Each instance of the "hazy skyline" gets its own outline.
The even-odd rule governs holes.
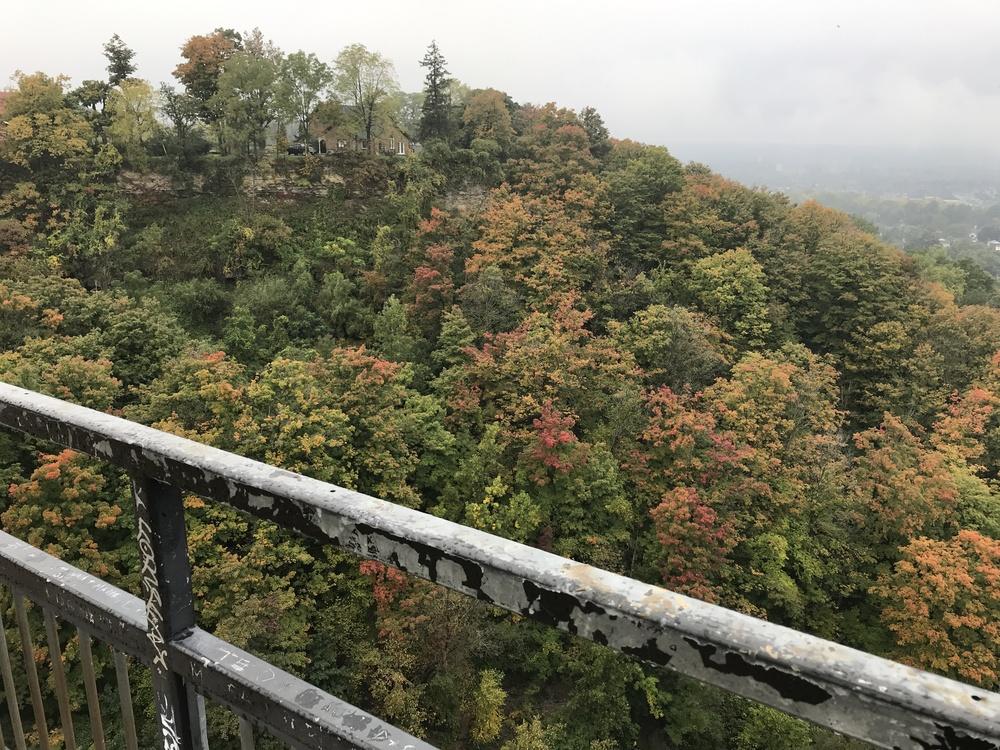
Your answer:
[[[358,5],[274,3],[254,0],[146,5],[105,0],[86,3],[45,0],[5,8],[4,32],[0,32],[0,76],[19,70],[69,74],[74,81],[105,76],[101,45],[116,32],[137,52],[138,75],[155,83],[169,80],[185,39],[221,26],[247,30],[257,26],[285,52],[303,49],[330,61],[344,45],[358,41],[391,57],[406,91],[421,88],[423,71],[417,64],[431,38],[436,38],[455,77],[473,87],[492,86],[507,91],[516,101],[598,107],[614,135],[660,144],[713,143],[836,144],[846,146],[965,147],[992,159],[1000,157],[1000,75],[997,71],[1000,8],[994,0],[953,0],[947,3],[922,0],[702,2],[515,2],[483,4],[442,0],[419,3],[381,2],[375,11]]]

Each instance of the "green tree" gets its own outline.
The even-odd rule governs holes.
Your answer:
[[[249,49],[233,53],[226,61],[224,68],[217,81],[217,92],[212,100],[216,108],[224,117],[223,123],[230,140],[240,144],[242,153],[256,161],[263,157],[267,129],[279,117],[280,107],[278,84],[281,67],[281,52],[265,44],[258,53]]]
[[[140,303],[108,293],[92,296],[88,303],[100,308],[98,340],[113,364],[112,373],[127,387],[148,383],[158,376],[166,364],[181,351],[184,333],[174,320],[152,299],[145,299]]]
[[[80,109],[73,107],[64,94],[65,79],[38,74],[17,76],[18,87],[8,99],[8,117],[0,143],[0,240],[9,246],[24,248],[37,241],[52,259],[52,263],[65,263],[67,270],[78,272],[89,284],[104,281],[94,260],[116,244],[122,227],[120,202],[115,195],[115,179],[121,158],[117,150],[109,145],[99,145],[92,126]]]
[[[110,124],[107,131],[112,141],[121,151],[131,165],[141,168],[146,164],[146,151],[157,129],[155,93],[148,82],[136,79],[130,79],[121,82],[109,95],[107,106],[110,117]]]
[[[413,362],[416,358],[416,339],[414,331],[410,323],[406,308],[395,296],[391,296],[374,320],[372,341],[377,351],[387,359],[399,362]]]
[[[508,331],[516,327],[523,316],[522,299],[515,288],[507,282],[501,269],[495,265],[486,265],[459,292],[462,309],[472,327],[479,333]]]
[[[449,72],[446,68],[446,61],[436,42],[433,39],[419,64],[427,70],[425,77],[424,95],[419,126],[419,138],[423,143],[435,139],[448,140],[451,134],[452,120],[452,105],[450,93],[451,80],[448,76]]]
[[[588,106],[582,109],[580,113],[580,119],[590,141],[590,149],[592,154],[599,159],[603,158],[609,154],[611,150],[610,134],[601,116],[594,107]]]
[[[716,318],[725,330],[735,336],[747,346],[761,347],[770,336],[771,326],[768,314],[768,303],[769,293],[766,276],[762,267],[747,249],[737,249],[710,256],[695,263],[692,268],[690,286],[693,295],[702,309]]]
[[[96,122],[100,120],[101,111],[105,103],[111,87],[107,82],[95,80],[85,80],[69,94],[72,100],[81,106],[89,110],[88,115],[92,122]]]
[[[748,708],[748,715],[745,722],[741,728],[734,747],[738,750],[799,750],[813,745],[808,724],[802,721],[761,704],[754,704]]]
[[[127,46],[117,33],[104,45],[104,54],[108,62],[107,70],[109,75],[108,84],[113,87],[121,84],[131,77],[137,68],[132,62],[135,55],[134,51]]]
[[[89,165],[93,157],[92,142],[94,136],[93,129],[81,113],[66,105],[64,97],[65,78],[53,78],[42,73],[16,75],[17,88],[9,98],[6,107],[4,136],[0,143],[0,158],[7,162],[13,171],[5,171],[1,179],[7,184],[11,177],[18,177],[44,191],[55,185],[70,183]]]
[[[666,385],[676,392],[689,388],[697,391],[723,373],[732,360],[733,350],[728,337],[704,315],[683,307],[673,306],[653,305],[637,312],[626,324],[612,323],[612,330],[623,348],[631,352],[644,372],[647,382],[654,387]]]
[[[221,351],[186,350],[166,364],[157,378],[138,389],[138,401],[126,408],[127,417],[169,432],[229,450],[237,449],[236,423],[242,414],[246,388],[249,378],[245,368]]]
[[[502,674],[494,670],[484,670],[480,675],[479,683],[471,699],[472,707],[472,726],[470,732],[470,736],[475,743],[482,745],[493,741],[500,735],[504,717],[502,712],[507,695],[502,686]]]
[[[608,169],[605,175],[613,211],[610,217],[610,227],[616,239],[614,250],[617,263],[629,274],[642,270],[650,270],[671,258],[661,246],[668,232],[664,202],[668,197],[681,190],[684,183],[682,166],[665,148],[641,145],[630,142],[620,142],[609,148]],[[590,135],[591,144],[595,136]]]
[[[240,450],[271,463],[415,507],[422,506],[421,490],[430,485],[430,471],[450,451],[451,439],[443,427],[440,407],[430,398],[416,393],[408,386],[412,375],[407,366],[375,357],[360,349],[333,349],[326,358],[311,354],[305,359],[278,358],[270,363],[246,389],[246,409],[237,427],[241,436]]]
[[[435,366],[442,369],[463,363],[469,359],[467,351],[475,342],[475,335],[461,308],[453,305],[449,310],[444,311],[442,318],[442,324],[435,348],[431,355],[431,359]]]
[[[160,110],[173,126],[181,154],[188,158],[194,127],[198,120],[199,104],[195,97],[185,92],[178,92],[175,88],[164,83],[159,90]]]
[[[535,716],[518,724],[514,728],[513,737],[502,746],[501,750],[551,750],[557,746],[564,727],[560,725],[546,727],[538,716]]]
[[[371,329],[372,310],[358,297],[358,286],[340,271],[333,271],[323,276],[317,300],[320,315],[329,327],[330,332],[335,336],[346,339],[357,340],[363,338]]]
[[[466,99],[463,115],[464,123],[471,139],[481,139],[495,142],[502,148],[506,148],[513,139],[514,133],[510,112],[507,107],[505,95],[500,91],[493,89],[478,90]]]
[[[317,58],[315,54],[300,51],[288,54],[281,63],[280,76],[281,97],[284,111],[298,123],[298,138],[305,140],[308,136],[310,121],[313,115],[333,81],[333,71],[328,65]]]
[[[44,244],[51,257],[58,260],[65,269],[88,284],[99,285],[106,283],[111,271],[114,250],[118,247],[121,235],[126,228],[121,203],[88,200],[85,193],[63,212],[60,225],[51,227]]]
[[[350,106],[349,116],[352,123],[362,135],[369,151],[374,151],[374,136],[379,133],[384,119],[392,116],[391,106],[395,100],[394,94],[399,90],[393,63],[376,51],[371,51],[361,44],[354,44],[342,49],[334,64],[334,89],[342,101]]]

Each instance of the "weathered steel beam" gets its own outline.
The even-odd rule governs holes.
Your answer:
[[[145,631],[144,605],[140,599],[60,560],[0,530],[0,580],[15,586],[28,598],[61,619],[74,625],[83,627],[97,639],[145,662],[149,662],[149,646]]]
[[[207,697],[227,707],[295,748],[309,749],[434,750],[432,746],[210,634],[194,626],[183,637],[166,643],[167,661],[170,670]],[[54,608],[59,617],[82,628],[118,651],[129,653],[150,666],[155,651],[147,636],[143,600],[73,567],[0,530],[0,581],[11,583],[32,600]]]
[[[391,750],[435,750],[432,746],[335,697],[196,627],[188,636],[175,642],[171,649],[171,666],[207,696],[231,709],[238,715],[260,726],[292,748],[304,750],[346,750],[353,748]]]
[[[1000,695],[891,662],[878,657],[374,498],[111,416],[0,383],[0,424],[68,446],[192,493],[229,504],[277,524],[395,566],[407,572],[650,662],[688,675],[838,731],[889,748],[1000,750]]]
[[[164,748],[175,750],[202,750],[208,747],[200,728],[205,724],[203,703],[189,700],[187,689],[181,676],[171,670],[168,661],[168,645],[192,630],[195,625],[195,613],[182,498],[179,489],[137,473],[133,478],[132,485],[141,566],[140,581],[145,607],[148,638],[152,652],[151,673]]]

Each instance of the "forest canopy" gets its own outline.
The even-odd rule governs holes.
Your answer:
[[[185,41],[172,85],[136,78],[135,53],[115,35],[104,48],[108,77],[74,86],[57,72],[17,73],[0,106],[0,379],[108,412],[993,690],[1000,684],[1000,299],[996,280],[972,261],[902,252],[844,213],[735,183],[699,164],[682,164],[665,148],[613,137],[596,110],[517,102],[497,88],[472,89],[453,77],[436,42],[419,63],[427,73],[423,92],[402,92],[391,60],[356,43],[329,57],[280,50],[258,30],[215,29]],[[850,748],[857,744],[755,705],[308,541],[192,496],[185,500],[201,626],[442,747],[511,750],[613,750],[617,748]],[[0,438],[0,519],[5,530],[120,587],[139,590],[127,478],[88,458],[3,432]],[[210,712],[213,747],[237,747],[234,716]]]

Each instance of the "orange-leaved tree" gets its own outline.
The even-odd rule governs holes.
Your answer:
[[[125,484],[108,478],[115,475],[103,470],[96,461],[69,449],[56,454],[39,454],[40,463],[28,480],[12,484],[8,489],[9,505],[0,518],[4,529],[66,562],[82,568],[119,586],[133,569],[136,556],[130,541],[133,526],[130,520],[131,499]]]
[[[994,690],[1000,682],[1000,542],[970,530],[962,530],[952,539],[940,541],[922,537],[915,539],[901,549],[901,559],[890,573],[883,577],[872,591],[885,601],[882,620],[895,635],[901,659],[909,664],[973,682]]]

